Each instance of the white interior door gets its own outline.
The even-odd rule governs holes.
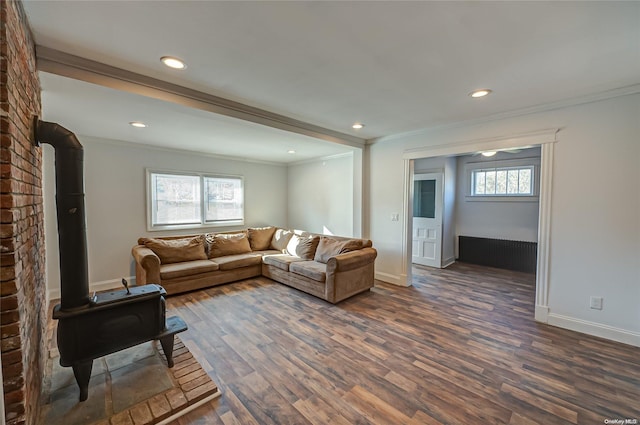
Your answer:
[[[413,218],[413,237],[412,263],[441,268],[442,233],[442,173],[431,173],[414,175]]]

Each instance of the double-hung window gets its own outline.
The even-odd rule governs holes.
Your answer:
[[[199,173],[188,173],[147,170],[147,202],[148,230],[163,230],[177,228],[189,228],[244,224],[244,186],[242,177]]]

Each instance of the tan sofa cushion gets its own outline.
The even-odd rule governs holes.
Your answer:
[[[339,240],[323,236],[321,237],[313,260],[322,263],[326,263],[330,258],[340,254],[361,249],[363,246],[363,241],[358,239],[350,240]]]
[[[267,255],[263,257],[263,263],[269,265],[279,268],[285,271],[289,271],[289,265],[293,262],[305,261],[299,257],[286,254],[280,254],[278,255]]]
[[[313,261],[302,261],[300,262],[295,262],[291,263],[289,268],[291,272],[298,274],[319,282],[325,282],[326,278],[326,265]]]
[[[172,279],[187,276],[197,275],[197,274],[210,272],[218,270],[219,268],[217,264],[209,260],[197,260],[195,261],[191,261],[168,264],[160,266],[160,275],[161,279]]]
[[[271,248],[279,251],[282,253],[286,253],[287,244],[294,234],[293,232],[285,229],[277,229],[274,233],[271,242]]]
[[[207,235],[207,240],[209,243],[209,258],[215,258],[230,255],[234,255],[246,253],[251,253],[251,247],[246,232],[240,232],[242,233],[228,234],[211,234]]]
[[[197,237],[168,240],[149,238],[144,240],[144,245],[155,253],[159,257],[162,264],[168,264],[188,261],[201,260],[207,260],[205,249],[204,240],[202,236],[195,236]]]
[[[266,250],[270,248],[271,244],[271,241],[276,230],[276,228],[272,226],[267,227],[255,228],[248,228],[248,236],[251,248],[254,251]]]
[[[220,270],[229,270],[256,265],[260,265],[262,261],[262,256],[250,253],[246,254],[230,255],[221,257],[217,257],[211,260],[211,261],[216,263],[219,267]]]
[[[291,255],[297,256],[305,260],[313,260],[320,238],[316,236],[306,237],[301,236],[294,234],[289,241],[287,245],[287,253]]]

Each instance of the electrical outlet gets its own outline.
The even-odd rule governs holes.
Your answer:
[[[590,307],[591,309],[602,310],[603,306],[603,298],[601,297],[590,296]]]

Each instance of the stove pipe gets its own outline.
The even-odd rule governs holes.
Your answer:
[[[34,142],[37,147],[41,143],[47,143],[55,147],[56,200],[59,242],[61,292],[61,310],[65,311],[80,309],[89,305],[88,271],[83,174],[83,148],[74,133],[55,123],[42,121],[34,116]]]

